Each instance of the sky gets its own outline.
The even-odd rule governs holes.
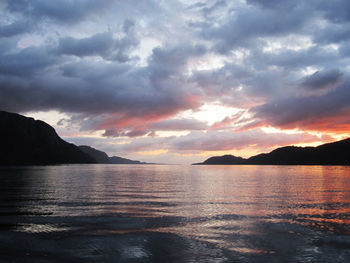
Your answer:
[[[0,8],[0,109],[44,120],[54,127],[62,138],[78,145],[89,145],[113,155],[150,162],[173,163],[190,163],[202,161],[213,155],[231,154],[246,157],[287,145],[316,145],[348,137],[350,133],[350,1],[346,0],[235,0],[228,1],[162,0],[1,0]]]

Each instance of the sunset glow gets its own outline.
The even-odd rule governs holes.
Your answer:
[[[286,145],[311,146],[350,137],[350,109],[348,28],[349,16],[340,10],[344,4],[329,5],[325,3],[280,1],[148,1],[105,1],[63,1],[62,5],[40,1],[4,1],[0,6],[1,17],[0,22],[0,110],[20,113],[45,121],[54,127],[60,136],[72,143],[89,145],[113,155],[153,162],[180,163],[193,163],[213,155],[233,154],[245,157]]]

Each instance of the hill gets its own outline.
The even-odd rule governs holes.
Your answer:
[[[244,164],[246,161],[247,160],[241,157],[237,157],[232,155],[225,155],[223,156],[217,156],[211,157],[204,162],[203,164],[219,164],[217,163],[224,164]]]
[[[61,139],[57,134],[53,127],[42,121],[26,117],[18,114],[0,111],[0,141],[1,145],[0,150],[0,165],[38,165],[72,163],[95,163],[95,161],[89,156],[83,152],[76,146]]]
[[[350,158],[349,154],[350,150],[350,138],[347,139],[331,143],[324,144],[316,147],[303,147],[289,146],[278,148],[269,153],[265,153],[254,156],[247,159],[230,155],[219,156],[211,157],[202,163],[197,164],[206,165],[214,164],[227,165],[247,164],[256,165],[350,165]]]
[[[126,158],[124,158],[117,156],[112,156],[111,158],[110,156],[111,163],[114,164],[151,164],[149,163],[143,162],[135,160],[131,160]]]
[[[80,150],[87,154],[97,162],[97,163],[106,164],[110,163],[110,159],[106,153],[102,151],[96,149],[92,147],[84,145],[79,145],[81,146],[77,146],[81,149]]]
[[[87,154],[94,159],[97,163],[106,164],[147,164],[144,162],[142,162],[128,159],[117,156],[115,156],[109,157],[105,152],[101,151],[89,146],[83,145],[79,146],[79,147],[83,152]]]

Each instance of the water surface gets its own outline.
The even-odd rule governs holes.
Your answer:
[[[332,166],[217,166],[145,165],[69,165],[65,166],[0,167],[0,262],[350,262],[350,167]]]

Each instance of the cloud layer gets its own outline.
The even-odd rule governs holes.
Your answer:
[[[267,146],[301,142],[324,141],[310,134],[346,135],[350,133],[350,91],[349,87],[350,29],[349,1],[343,0],[330,1],[322,0],[216,1],[113,1],[109,0],[59,1],[50,0],[22,1],[8,1],[0,3],[0,109],[21,113],[56,110],[68,116],[57,127],[65,127],[67,135],[72,127],[80,134],[99,132],[109,142],[128,142],[132,138],[135,145],[142,144],[145,150],[158,150],[148,142],[158,142],[158,149],[167,149],[171,151],[216,151],[254,145],[259,148],[259,143],[244,138],[258,136],[270,142]],[[196,117],[203,107],[218,104],[227,114],[209,114],[207,119]],[[290,134],[283,133],[275,134],[264,132],[263,127],[299,130],[297,140],[290,140]],[[126,146],[125,152],[130,153],[137,150]],[[233,115],[230,109],[235,109],[237,113]]]

